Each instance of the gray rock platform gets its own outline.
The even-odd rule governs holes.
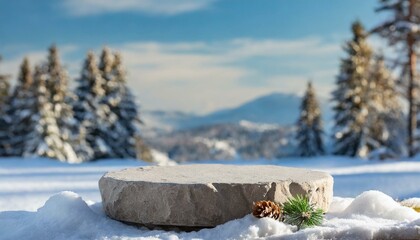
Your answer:
[[[126,169],[107,173],[100,179],[99,184],[104,210],[109,217],[124,222],[149,226],[170,226],[200,228],[205,227],[213,227],[231,220],[244,217],[252,211],[253,202],[264,200],[270,200],[281,203],[286,201],[290,197],[298,195],[307,195],[315,205],[327,211],[332,200],[333,192],[333,179],[329,174],[310,170],[267,165],[249,166],[220,165],[215,164],[199,164],[195,165],[185,165],[160,167],[156,166]]]

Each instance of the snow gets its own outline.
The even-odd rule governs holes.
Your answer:
[[[204,144],[215,152],[226,152],[228,155],[229,156],[233,158],[237,158],[237,154],[238,155],[235,148],[229,144],[229,142],[221,140],[215,139],[209,139],[200,137],[196,137],[198,138],[194,138],[199,142],[204,143]]]
[[[242,120],[240,122],[239,120],[239,125],[245,128],[262,132],[269,130],[274,130],[279,128],[279,125],[273,124],[255,123],[250,121]]]
[[[172,166],[177,164],[177,163],[169,158],[166,153],[164,153],[154,149],[150,149],[151,153],[153,157],[154,162],[159,166]]]
[[[209,239],[233,239],[238,238],[247,239],[275,235],[292,233],[291,227],[271,219],[257,219],[249,215],[241,219],[229,222],[213,229],[205,229],[198,232],[184,233],[180,233],[160,231],[149,231],[145,228],[137,228],[114,221],[106,217],[103,213],[100,205],[84,201],[80,196],[72,192],[61,192],[48,199],[44,206],[40,208],[35,212],[6,212],[0,213],[0,232],[3,233],[2,239],[114,239],[118,239],[117,235],[122,239],[190,239],[194,238]]]
[[[129,167],[143,166],[147,163],[133,160],[106,160],[81,164],[69,164],[47,159],[34,158],[32,159],[7,158],[5,159],[0,159],[0,211],[11,210],[26,210],[33,211],[42,206],[49,197],[54,194],[61,191],[71,191],[76,192],[85,198],[95,201],[100,201],[97,183],[99,179],[105,172]]]
[[[254,239],[258,238],[311,239],[329,238],[340,236],[349,239],[365,239],[374,236],[385,236],[392,232],[393,236],[410,238],[414,239],[420,233],[416,233],[420,228],[420,214],[411,209],[401,206],[385,194],[375,191],[365,192],[356,198],[341,212],[327,214],[324,223],[320,227],[309,228],[296,232],[296,227],[285,224],[270,218],[258,219],[249,214],[243,218],[231,221],[212,229],[206,229],[195,232],[182,232],[155,230],[151,231],[145,228],[136,228],[110,219],[105,216],[99,204],[84,200],[74,192],[65,191],[54,195],[47,200],[45,204],[35,212],[29,212],[21,211],[0,213],[0,231],[3,235],[1,239],[23,239],[27,238],[34,239]],[[340,200],[333,202],[333,206],[343,204]]]
[[[377,218],[394,220],[405,221],[411,221],[415,220],[420,217],[420,215],[412,209],[404,207],[400,204],[396,202],[390,197],[382,192],[376,191],[368,191],[363,193],[356,198],[351,202],[347,208],[336,215],[342,218],[351,218],[356,215],[360,215],[365,216],[372,218]]]
[[[226,223],[215,228],[192,232],[153,230],[126,225],[108,218],[103,212],[97,182],[104,172],[122,168],[149,165],[149,163],[132,160],[107,160],[78,164],[69,164],[47,159],[26,159],[12,158],[0,159],[0,239],[210,239],[321,239],[325,238],[350,239],[392,238],[401,239],[418,239],[420,235],[420,214],[394,200],[397,198],[418,197],[407,200],[411,206],[419,205],[420,187],[420,158],[406,160],[382,162],[331,156],[312,158],[291,158],[279,160],[261,160],[253,161],[233,160],[229,164],[275,164],[324,170],[333,174],[335,182],[334,197],[330,210],[325,216],[325,220],[321,226],[296,231],[295,227],[268,218],[258,219],[250,215]],[[162,161],[157,164],[172,164],[164,155],[160,155]],[[155,156],[162,153],[154,152]]]
[[[395,25],[396,29],[400,31],[405,31],[415,33],[419,32],[420,28],[418,24],[412,22],[404,21],[398,21]]]

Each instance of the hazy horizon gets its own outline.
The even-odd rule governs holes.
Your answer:
[[[0,10],[0,54],[4,56],[0,66],[0,71],[15,77],[23,57],[28,55],[32,65],[45,59],[48,47],[54,42],[59,47],[63,61],[72,79],[77,78],[87,50],[93,50],[97,55],[104,45],[122,53],[124,63],[127,68],[129,85],[137,96],[142,109],[173,110],[202,114],[226,108],[231,108],[261,96],[277,92],[302,95],[309,78],[313,81],[320,98],[328,98],[338,72],[339,58],[343,55],[341,47],[350,35],[350,23],[359,18],[368,28],[380,20],[374,11],[377,0],[313,1],[304,0],[283,2],[279,1],[240,1],[207,0],[198,2],[189,0],[165,1],[127,1],[67,0],[59,2],[43,0],[34,2],[22,1],[2,2]]]

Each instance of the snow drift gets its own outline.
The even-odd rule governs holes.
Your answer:
[[[66,191],[57,194],[49,198],[43,207],[39,208],[36,212],[14,211],[0,213],[0,227],[1,239],[92,239],[253,239],[257,238],[278,239],[316,239],[329,238],[352,239],[391,238],[416,239],[420,238],[420,214],[409,208],[402,206],[383,193],[376,191],[365,192],[354,199],[344,200],[336,197],[332,204],[332,212],[327,214],[322,226],[297,231],[296,227],[285,224],[269,218],[258,219],[249,214],[241,219],[231,221],[212,229],[205,229],[195,232],[181,232],[157,230],[151,231],[145,228],[138,228],[120,223],[105,216],[100,203],[85,201],[75,193]],[[343,209],[334,213],[334,209]]]
[[[332,156],[325,156],[316,158],[289,158],[278,160],[269,160],[247,161],[239,159],[227,163],[232,164],[269,164],[316,169],[332,173],[335,183],[334,190],[335,198],[322,226],[306,229],[296,232],[296,228],[270,219],[257,219],[249,215],[214,228],[189,233],[157,230],[151,231],[145,228],[138,228],[126,225],[106,217],[103,211],[97,184],[98,179],[107,171],[131,167],[137,167],[151,164],[140,161],[118,159],[78,164],[68,164],[48,159],[24,159],[16,158],[0,159],[0,239],[145,239],[254,239],[258,238],[271,239],[320,239],[324,238],[349,239],[393,238],[420,239],[420,214],[409,208],[400,206],[394,199],[418,198],[420,193],[420,157],[398,161],[389,161],[385,163],[378,161],[363,161],[355,159]],[[159,165],[174,164],[163,157]],[[408,205],[417,206],[416,199]],[[366,191],[370,189],[377,189],[381,191]],[[220,161],[210,161],[214,163],[223,163]],[[61,192],[68,189],[73,192]]]

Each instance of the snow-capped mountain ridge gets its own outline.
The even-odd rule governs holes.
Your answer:
[[[190,113],[186,113],[179,111],[144,111],[143,116],[146,128],[158,128],[167,130],[184,129],[208,125],[223,123],[238,123],[242,121],[260,124],[271,124],[285,126],[294,124],[298,117],[301,98],[295,94],[275,93],[262,96],[249,101],[236,107],[220,110],[204,115],[197,115]],[[321,104],[323,112],[326,115],[325,119],[328,119],[330,111],[327,104]]]

